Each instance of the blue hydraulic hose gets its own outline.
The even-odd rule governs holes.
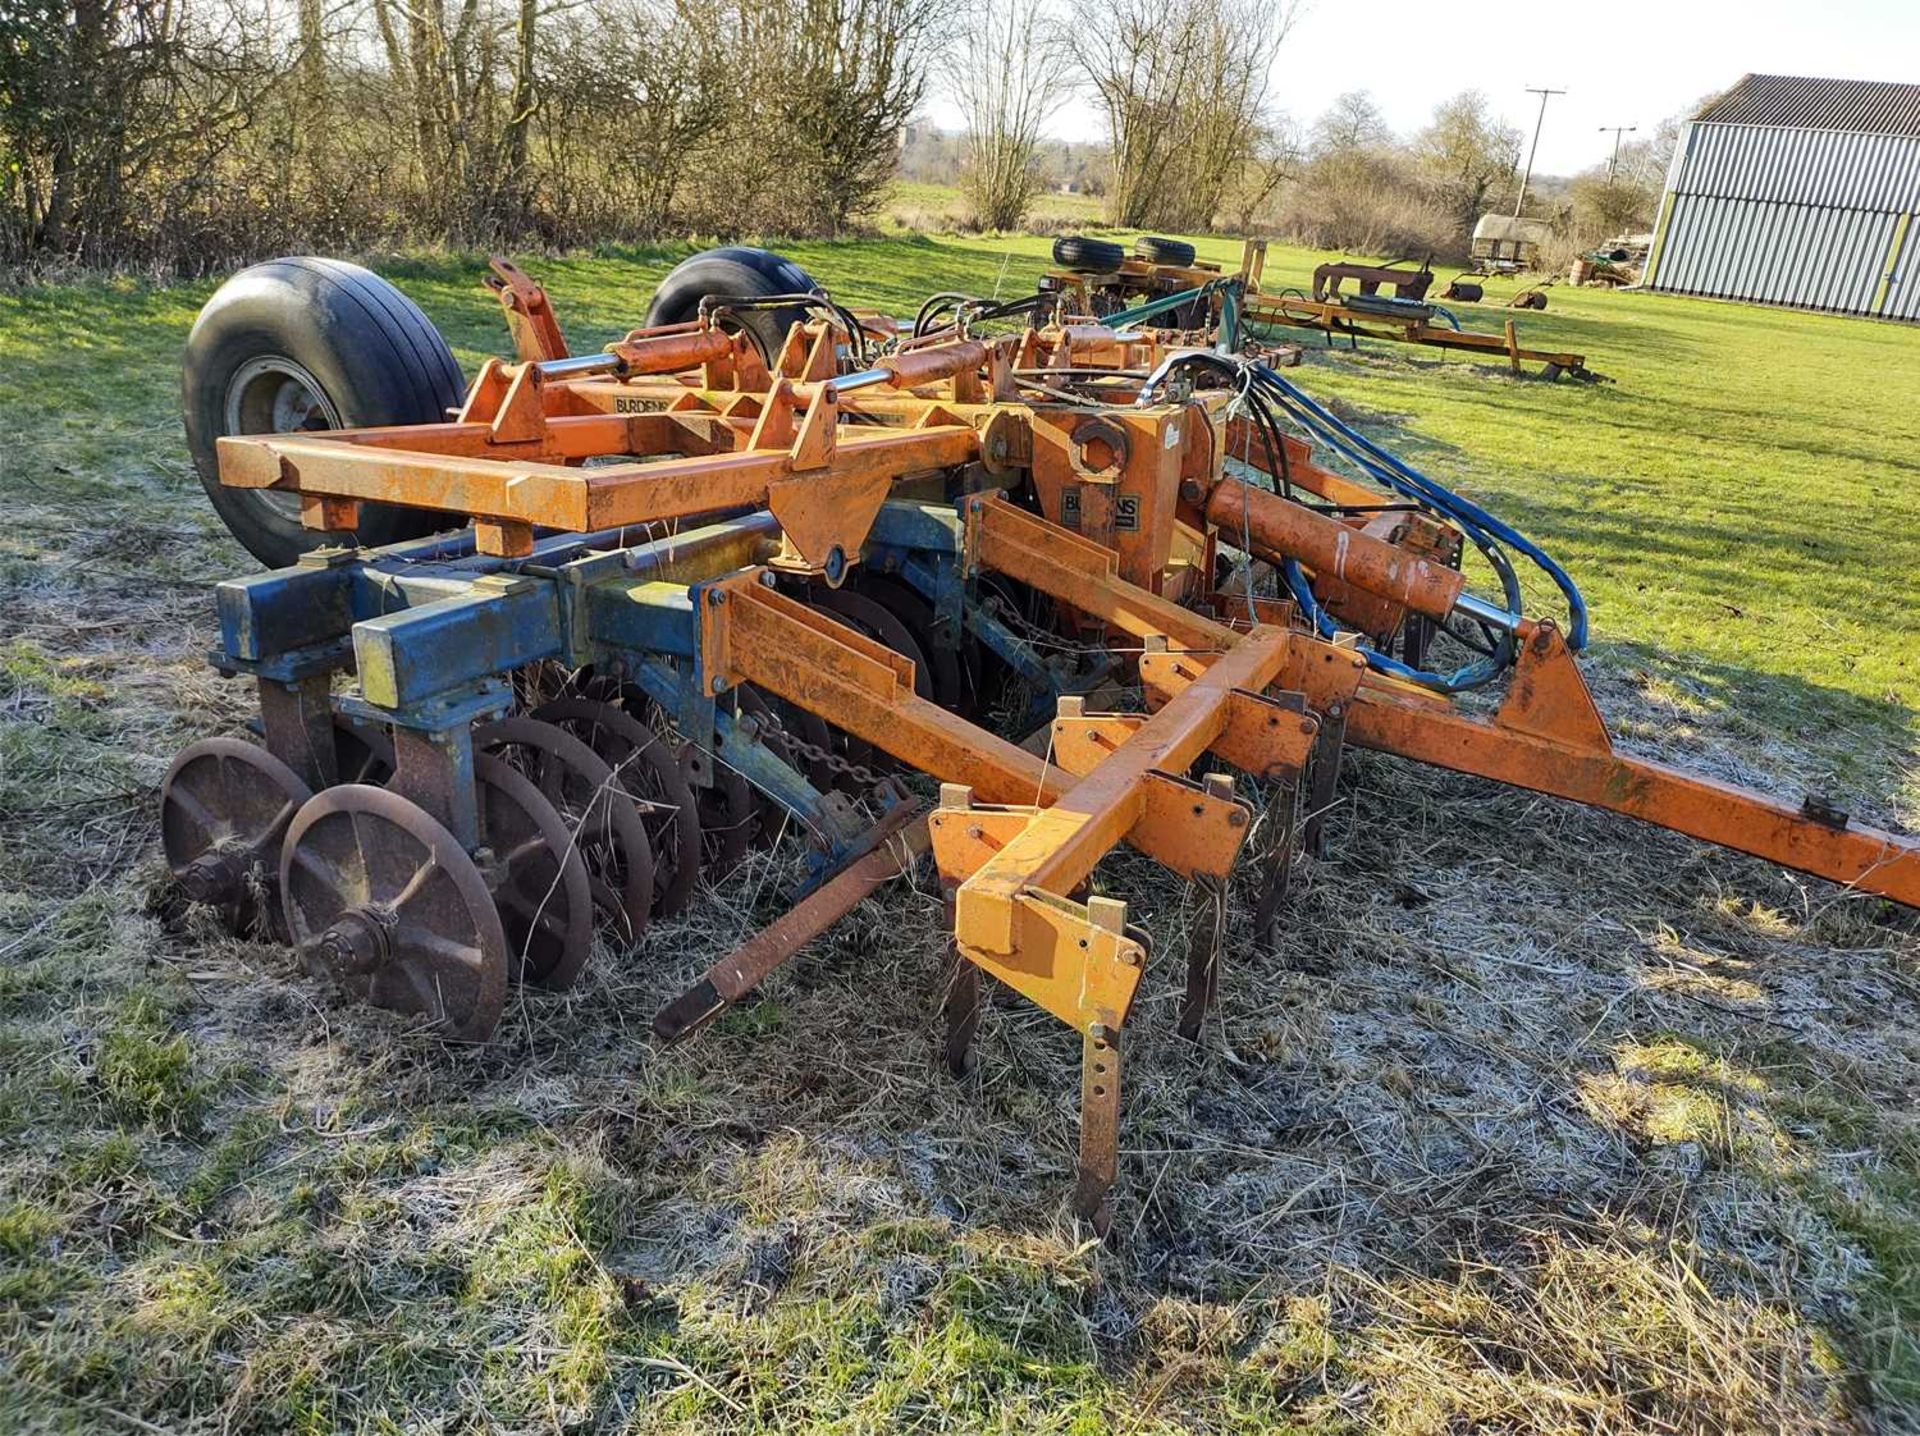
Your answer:
[[[1411,498],[1415,498],[1526,556],[1552,580],[1568,602],[1570,621],[1567,643],[1576,651],[1585,648],[1588,637],[1588,609],[1576,583],[1556,561],[1518,531],[1475,504],[1434,481],[1357,432],[1266,365],[1254,365],[1259,381],[1271,389],[1300,421],[1382,483]]]

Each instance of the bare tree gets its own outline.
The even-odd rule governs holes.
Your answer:
[[[1292,21],[1292,6],[1267,0],[1217,0],[1211,4],[1170,9],[1154,0],[1082,0],[1075,31],[1082,67],[1104,113],[1112,154],[1109,216],[1117,225],[1197,228],[1209,223],[1231,179],[1250,153],[1263,121],[1272,64]]]
[[[959,183],[974,223],[991,230],[1011,230],[1020,224],[1040,183],[1037,167],[1042,125],[1064,99],[1063,86],[1072,61],[1055,28],[1047,0],[979,0],[951,56],[946,86],[966,119],[965,152]]]
[[[1259,227],[1261,216],[1286,184],[1298,178],[1302,161],[1302,145],[1295,125],[1283,115],[1260,128],[1235,177],[1227,186],[1218,211],[1234,231],[1247,235]]]
[[[937,22],[947,14],[945,0],[733,0],[726,16],[730,65],[737,84],[729,102],[733,153],[721,157],[716,173],[729,184],[732,215],[720,214],[720,228],[735,229],[750,223],[766,228],[836,233],[876,202],[892,181],[901,135],[925,94]]]
[[[215,269],[275,251],[533,239],[559,244],[680,232],[790,234],[841,231],[875,204],[894,177],[903,127],[921,101],[945,0],[0,0],[0,263],[56,257]]]
[[[1393,134],[1377,104],[1366,90],[1342,92],[1315,122],[1312,131],[1312,148],[1317,157],[1375,148],[1392,142]]]
[[[1492,197],[1510,185],[1517,170],[1523,136],[1519,130],[1493,116],[1484,93],[1469,89],[1438,105],[1429,125],[1415,139],[1413,150],[1435,198],[1462,231],[1471,231]]]

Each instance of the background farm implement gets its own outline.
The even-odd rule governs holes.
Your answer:
[[[1592,379],[1583,354],[1522,346],[1515,320],[1505,319],[1498,335],[1466,329],[1451,311],[1427,299],[1431,269],[1330,262],[1316,267],[1311,292],[1289,287],[1262,287],[1267,243],[1247,240],[1237,271],[1195,260],[1190,245],[1169,253],[1171,241],[1146,240],[1142,252],[1129,257],[1115,244],[1072,237],[1055,242],[1056,266],[1040,280],[1042,293],[1061,297],[1072,311],[1122,319],[1151,307],[1189,328],[1221,323],[1243,326],[1249,335],[1292,329],[1317,330],[1329,344],[1342,337],[1353,347],[1364,337],[1464,352],[1506,362],[1516,375],[1525,364],[1539,364],[1541,378]],[[1544,296],[1532,289],[1530,297],[1518,307],[1544,308]],[[1452,292],[1480,297],[1477,286],[1464,291],[1456,280]],[[1354,280],[1354,290],[1342,292],[1344,280]],[[1380,294],[1382,285],[1393,287],[1393,294]]]
[[[946,1056],[963,1064],[986,973],[1074,1028],[1083,1042],[1078,1212],[1101,1223],[1117,1170],[1124,1028],[1152,955],[1121,899],[1099,889],[1101,860],[1124,844],[1193,885],[1198,911],[1178,1025],[1196,1037],[1218,980],[1220,915],[1233,885],[1249,887],[1262,933],[1281,925],[1296,848],[1316,849],[1346,747],[1367,747],[1619,812],[1919,906],[1920,850],[1816,800],[1789,805],[1616,752],[1575,662],[1587,619],[1573,580],[1526,537],[1381,449],[1260,361],[1233,351],[1203,294],[1163,328],[1079,312],[1068,290],[1022,308],[951,296],[911,326],[834,305],[789,263],[738,249],[698,256],[665,284],[647,324],[599,354],[570,355],[543,293],[508,265],[496,277],[519,357],[489,361],[444,414],[424,317],[365,271],[293,260],[239,277],[208,305],[189,355],[188,406],[211,490],[271,569],[219,585],[220,669],[257,683],[260,743],[216,737],[181,753],[162,792],[167,859],[189,896],[292,943],[310,970],[469,1041],[487,1038],[517,983],[564,988],[587,962],[596,928],[628,952],[755,842],[797,836],[810,872],[789,913],[711,967],[655,1019],[663,1041],[697,1031],[872,891],[928,854],[953,918]],[[1525,615],[1518,570],[1533,566],[1565,597],[1567,625]],[[235,304],[270,305],[269,281],[295,295],[277,332],[226,322]],[[304,315],[351,301],[353,349],[331,349]],[[1454,695],[1497,683],[1499,702],[1468,710]],[[370,525],[417,535],[359,547]],[[1491,598],[1468,590],[1468,562],[1490,577]]]

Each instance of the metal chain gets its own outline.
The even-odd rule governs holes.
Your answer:
[[[847,778],[863,789],[871,790],[879,788],[887,779],[864,765],[850,761],[824,746],[815,744],[786,729],[777,716],[769,709],[751,718],[762,729],[761,740],[775,736],[803,759],[825,765],[830,772]]]

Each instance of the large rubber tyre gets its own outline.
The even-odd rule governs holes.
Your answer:
[[[1184,241],[1152,236],[1141,236],[1134,242],[1135,255],[1154,264],[1183,268],[1191,267],[1195,263],[1196,253],[1194,246]]]
[[[1053,260],[1067,270],[1089,273],[1110,273],[1119,269],[1124,261],[1126,252],[1117,244],[1081,236],[1063,236],[1054,241],[1052,249]]]
[[[810,294],[819,290],[816,281],[794,262],[768,250],[743,246],[726,246],[703,251],[687,258],[669,272],[655,293],[646,318],[647,326],[681,323],[697,318],[701,300],[710,296],[739,299],[754,299],[791,294]],[[793,324],[808,317],[805,305],[738,311],[738,326],[750,335],[769,364],[778,355]]]
[[[292,565],[303,552],[338,538],[300,526],[297,498],[277,491],[230,488],[219,483],[216,440],[231,434],[437,422],[462,402],[463,378],[446,342],[417,306],[387,281],[356,265],[318,257],[289,257],[249,267],[222,285],[203,307],[188,336],[183,367],[182,402],[187,441],[201,482],[225,525],[252,554],[271,568]],[[354,536],[362,545],[379,546],[421,536],[462,522],[435,511],[365,504]]]

